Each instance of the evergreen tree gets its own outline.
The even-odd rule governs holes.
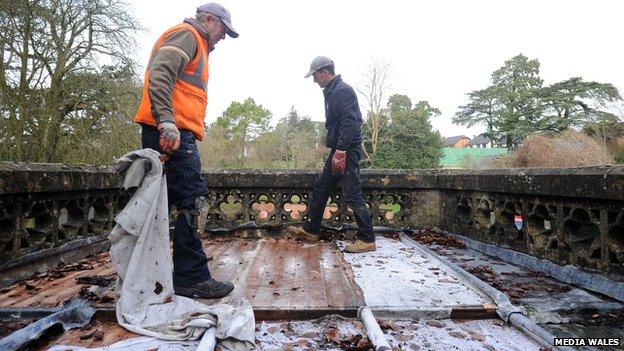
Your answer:
[[[571,127],[583,127],[609,119],[612,114],[598,109],[606,103],[621,99],[617,90],[612,84],[608,84],[595,82],[584,82],[580,77],[574,77],[564,81],[555,83],[542,89],[539,95],[540,101],[543,107],[543,116],[536,124],[535,129],[541,131],[558,132],[563,131]]]
[[[492,139],[502,140],[508,147],[512,147],[518,141],[535,132],[560,132],[572,127],[582,127],[603,120],[609,113],[600,109],[605,103],[622,100],[617,90],[612,84],[593,82],[585,82],[580,78],[573,78],[544,87],[543,82],[539,75],[539,63],[537,59],[531,60],[521,54],[505,62],[504,66],[492,73],[492,85],[484,89],[468,93],[469,103],[460,107],[452,122],[470,127],[477,124],[485,124],[487,129],[485,134]]]
[[[243,163],[246,155],[246,148],[248,143],[255,138],[264,133],[269,131],[269,123],[272,115],[270,111],[261,105],[257,105],[252,98],[248,98],[243,102],[232,102],[222,115],[217,118],[216,122],[225,132],[225,136],[230,143],[238,159],[237,163]]]
[[[513,144],[515,140],[522,139],[534,131],[533,125],[541,116],[541,107],[538,100],[538,94],[544,81],[539,77],[539,63],[537,59],[530,60],[525,56],[520,54],[505,62],[505,65],[492,74],[493,91],[498,103],[498,108],[495,115],[495,120],[499,127],[500,133],[505,138],[505,144],[509,146]]]
[[[428,102],[422,100],[412,107],[412,101],[405,95],[394,95],[389,99],[387,109],[391,122],[385,133],[393,137],[379,146],[373,166],[379,168],[411,169],[420,168],[434,168],[439,167],[439,162],[442,156],[443,142],[439,133],[433,130],[429,119],[440,114],[439,110],[430,106]]]
[[[300,116],[293,106],[288,114],[279,121],[275,128],[274,133],[277,134],[278,142],[278,148],[274,155],[279,167],[290,168],[314,168],[321,167],[323,156],[326,152],[323,139],[325,134],[325,130],[322,122],[315,122],[306,116]]]

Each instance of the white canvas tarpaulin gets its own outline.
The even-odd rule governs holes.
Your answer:
[[[243,299],[237,306],[220,304],[209,306],[185,297],[174,295],[172,275],[173,264],[169,249],[169,220],[166,179],[163,174],[158,152],[151,149],[143,149],[128,153],[115,163],[115,169],[120,173],[125,173],[123,188],[139,187],[126,206],[116,217],[116,225],[109,236],[111,242],[110,257],[118,275],[116,309],[117,320],[119,324],[130,331],[150,337],[172,341],[197,340],[204,337],[198,344],[197,350],[206,350],[214,347],[215,338],[226,348],[232,350],[250,350],[255,348],[255,322],[251,305]]]

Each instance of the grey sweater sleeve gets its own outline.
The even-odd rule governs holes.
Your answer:
[[[179,30],[168,37],[160,48],[152,55],[150,67],[150,75],[148,85],[148,92],[151,104],[151,112],[157,123],[166,122],[175,122],[173,115],[172,98],[172,91],[178,75],[183,72],[184,68],[196,54],[197,44],[194,36],[189,30]]]

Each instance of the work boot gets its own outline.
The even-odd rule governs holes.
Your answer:
[[[358,239],[353,243],[347,244],[343,251],[347,253],[361,253],[365,252],[374,251],[376,250],[376,243],[374,242],[366,242]]]
[[[206,299],[221,298],[226,296],[234,289],[234,285],[230,282],[227,281],[221,282],[211,278],[209,280],[200,282],[196,284],[186,287],[174,286],[174,290],[177,295],[179,295],[191,298],[201,298]]]
[[[287,229],[288,236],[292,238],[301,240],[309,242],[318,242],[319,240],[318,236],[305,230],[304,228],[295,226],[288,226]]]

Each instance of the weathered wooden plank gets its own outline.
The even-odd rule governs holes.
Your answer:
[[[294,261],[294,266],[289,303],[291,309],[308,307],[310,304],[310,287],[309,282],[310,268],[311,266],[309,262],[311,247],[306,244],[298,244],[293,255]]]
[[[321,264],[325,280],[325,289],[329,304],[329,307],[338,307],[345,306],[347,301],[347,296],[344,289],[340,275],[342,272],[336,268],[341,266],[335,261],[335,257],[332,251],[324,245],[321,248]]]
[[[309,246],[308,267],[308,280],[310,289],[309,294],[309,306],[316,308],[325,308],[329,306],[329,302],[326,290],[326,286],[324,274],[321,262],[321,251],[322,245],[319,244]]]

